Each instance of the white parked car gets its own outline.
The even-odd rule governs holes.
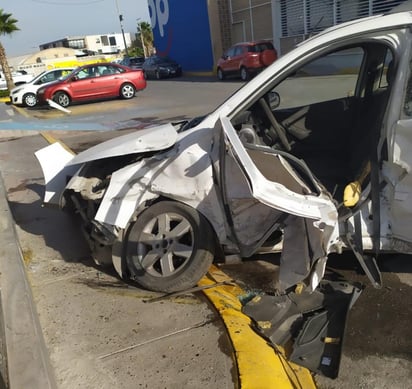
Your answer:
[[[36,98],[37,91],[40,87],[69,75],[75,68],[57,68],[50,70],[46,71],[40,74],[30,81],[24,84],[17,86],[11,90],[10,95],[10,99],[12,104],[19,105],[23,105],[29,107],[34,107],[37,103],[37,96]]]
[[[19,85],[29,82],[34,79],[34,75],[21,71],[15,71],[11,73],[13,80],[13,81],[16,86]],[[7,90],[7,85],[5,77],[3,72],[0,71],[0,90]]]
[[[122,278],[131,280],[148,289],[170,292],[192,287],[204,276],[213,260],[223,259],[226,252],[247,259],[260,252],[281,250],[278,292],[247,304],[245,309],[258,323],[272,322],[260,330],[275,344],[293,343],[288,359],[331,377],[337,377],[347,312],[363,288],[325,272],[329,254],[352,250],[374,287],[381,287],[380,272],[374,257],[383,252],[412,253],[412,12],[403,12],[348,22],[329,29],[305,41],[261,72],[208,115],[191,121],[144,129],[97,145],[74,156],[57,142],[35,153],[43,168],[46,184],[45,203],[65,207],[80,216],[85,233],[95,257],[114,266]]]

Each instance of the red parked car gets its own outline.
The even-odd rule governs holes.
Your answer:
[[[239,76],[244,81],[248,80],[252,76],[271,64],[277,59],[277,53],[272,43],[268,41],[256,41],[252,42],[246,42],[238,43],[228,49],[217,62],[217,75],[220,80],[222,80],[230,75]]]
[[[73,102],[113,97],[120,97],[126,99],[130,99],[135,96],[135,92],[145,89],[146,83],[142,70],[134,70],[121,65],[110,63],[97,63],[82,66],[76,69],[65,78],[50,84],[41,88],[37,91],[37,98],[40,104],[46,104],[48,100],[52,100],[63,107],[67,107]]]

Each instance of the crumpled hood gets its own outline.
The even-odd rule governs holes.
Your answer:
[[[59,205],[62,194],[67,184],[67,177],[72,176],[79,168],[81,164],[92,161],[107,158],[138,153],[163,150],[172,146],[176,143],[178,136],[175,128],[170,124],[166,124],[158,127],[154,127],[141,130],[106,141],[88,149],[81,153],[73,156],[73,153],[64,148],[59,142],[54,143],[37,151],[35,154],[42,168],[45,179],[46,188],[45,192],[44,201],[46,203]]]
[[[108,140],[108,141],[98,144],[76,155],[67,165],[76,165],[91,161],[112,157],[144,152],[156,151],[166,149],[174,145],[178,137],[178,134],[172,124],[169,123],[161,126],[148,128],[141,130]]]

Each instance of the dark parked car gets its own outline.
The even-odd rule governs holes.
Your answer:
[[[142,69],[143,64],[145,60],[145,57],[125,57],[118,63],[121,65],[126,66],[133,69]]]
[[[146,78],[153,78],[158,79],[170,77],[177,77],[181,76],[182,72],[182,68],[177,62],[172,59],[168,57],[153,56],[146,59],[143,65],[143,70],[145,74]]]
[[[136,91],[145,89],[146,83],[142,70],[135,70],[121,65],[109,63],[96,63],[79,67],[65,78],[40,88],[37,93],[37,97],[39,104],[46,104],[50,99],[63,107],[69,106],[72,102],[88,100],[94,100],[102,98],[119,97],[126,99],[130,99],[134,97]]]
[[[277,59],[277,53],[272,43],[268,41],[256,41],[254,42],[244,42],[236,44],[227,50],[218,61],[217,66],[217,75],[220,80],[222,80],[227,76],[238,76],[244,81],[248,80],[252,76],[271,64]]]

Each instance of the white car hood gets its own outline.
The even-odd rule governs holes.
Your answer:
[[[79,165],[87,162],[106,158],[145,152],[164,150],[174,145],[178,137],[178,134],[172,124],[167,124],[158,127],[148,128],[115,138],[92,147],[77,155],[74,155],[68,151],[58,142],[50,145],[36,152],[35,154],[42,168],[45,179],[46,190],[43,202],[51,204],[60,204],[60,197],[67,183],[67,177],[73,175],[79,169]]]
[[[95,160],[118,156],[144,152],[157,151],[169,148],[174,145],[178,137],[178,135],[175,128],[170,123],[161,126],[148,128],[118,137],[99,144],[84,151],[75,156],[67,165],[76,165]]]

